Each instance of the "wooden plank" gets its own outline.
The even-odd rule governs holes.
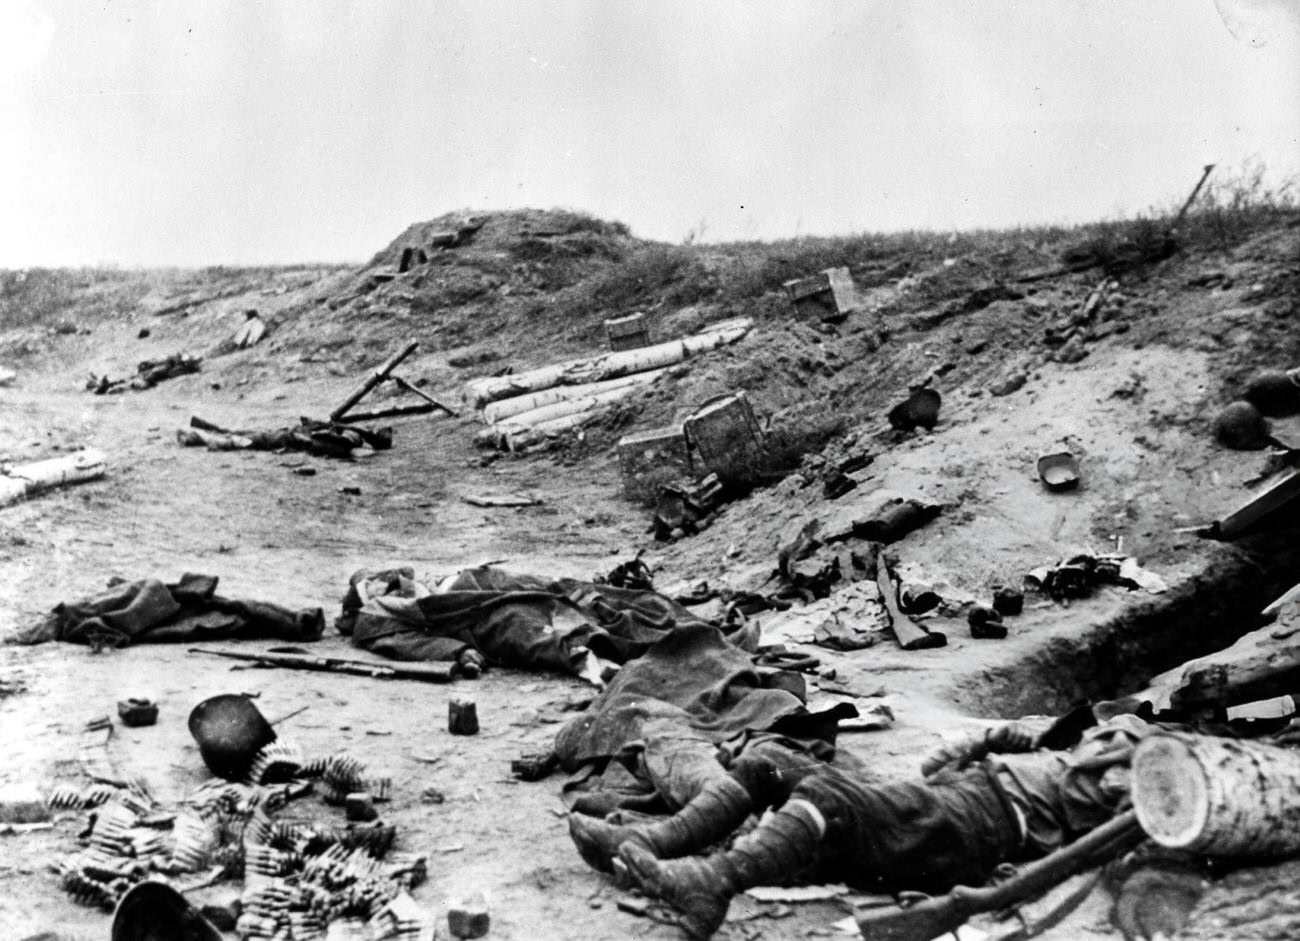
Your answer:
[[[1231,540],[1242,534],[1255,524],[1276,512],[1300,495],[1300,468],[1294,468],[1280,477],[1271,485],[1222,519],[1211,524],[1210,535],[1221,540]]]

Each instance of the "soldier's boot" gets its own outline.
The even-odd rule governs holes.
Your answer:
[[[753,801],[744,786],[731,777],[723,777],[710,782],[678,812],[667,818],[634,824],[618,824],[584,814],[569,814],[570,834],[583,859],[592,867],[603,872],[613,872],[613,861],[622,843],[635,840],[661,858],[672,858],[703,849],[732,833],[754,810]]]
[[[725,920],[731,897],[745,889],[764,884],[781,884],[812,862],[826,828],[819,810],[803,800],[792,800],[760,824],[758,828],[735,842],[731,849],[706,858],[689,857],[673,860],[661,860],[639,841],[626,841],[619,849],[619,859],[627,866],[630,876],[644,894],[672,905],[682,916],[681,925],[692,938],[704,939],[712,935]]]

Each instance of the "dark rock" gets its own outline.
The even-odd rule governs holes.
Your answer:
[[[1013,374],[1004,380],[990,387],[989,390],[992,395],[999,397],[1005,396],[1016,392],[1026,384],[1028,377],[1022,370]]]

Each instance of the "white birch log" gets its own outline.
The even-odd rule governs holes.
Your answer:
[[[502,438],[504,450],[515,451],[539,443],[562,432],[580,425],[596,414],[599,408],[592,408],[587,410],[555,418],[529,426],[511,425],[504,430]]]
[[[663,368],[594,383],[574,385],[561,385],[531,393],[488,403],[482,410],[482,417],[486,423],[496,423],[533,410],[558,403],[618,389],[630,389],[652,382],[665,373]]]
[[[738,340],[747,333],[753,321],[747,318],[737,318],[716,324],[699,334],[679,340],[547,366],[517,374],[477,379],[465,384],[464,399],[475,407],[482,408],[490,402],[539,391],[559,385],[570,385],[611,379],[673,365],[689,357]]]
[[[1300,751],[1256,742],[1186,734],[1158,733],[1140,742],[1132,759],[1132,802],[1145,833],[1163,846],[1216,856],[1276,858],[1300,853]]]
[[[567,416],[592,410],[627,397],[633,390],[631,386],[619,389],[614,389],[595,394],[558,402],[515,415],[508,419],[506,423],[534,427]]]
[[[5,506],[35,495],[43,491],[67,484],[89,480],[103,476],[106,469],[106,455],[98,449],[86,449],[72,455],[11,467],[0,478],[0,506]]]

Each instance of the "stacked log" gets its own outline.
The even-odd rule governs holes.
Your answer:
[[[561,403],[622,390],[630,391],[637,386],[651,383],[664,373],[665,369],[661,368],[596,382],[574,385],[561,385],[531,393],[489,403],[482,410],[482,418],[491,425],[519,416],[528,424],[526,413]]]
[[[488,403],[561,385],[573,385],[610,379],[676,364],[691,356],[738,340],[747,332],[752,322],[746,317],[716,324],[700,334],[651,346],[551,365],[521,373],[473,380],[466,386],[465,399],[477,408],[483,408]]]
[[[1159,733],[1140,742],[1132,759],[1132,800],[1139,822],[1147,834],[1162,846],[1214,856],[1270,859],[1300,854],[1300,751],[1257,742],[1179,733]]]
[[[698,334],[678,340],[551,365],[521,373],[473,380],[465,386],[464,399],[479,409],[489,427],[475,437],[477,445],[512,451],[538,443],[561,431],[580,425],[611,403],[656,380],[667,368],[690,357],[736,341],[746,334],[753,322],[746,317],[716,323]]]

